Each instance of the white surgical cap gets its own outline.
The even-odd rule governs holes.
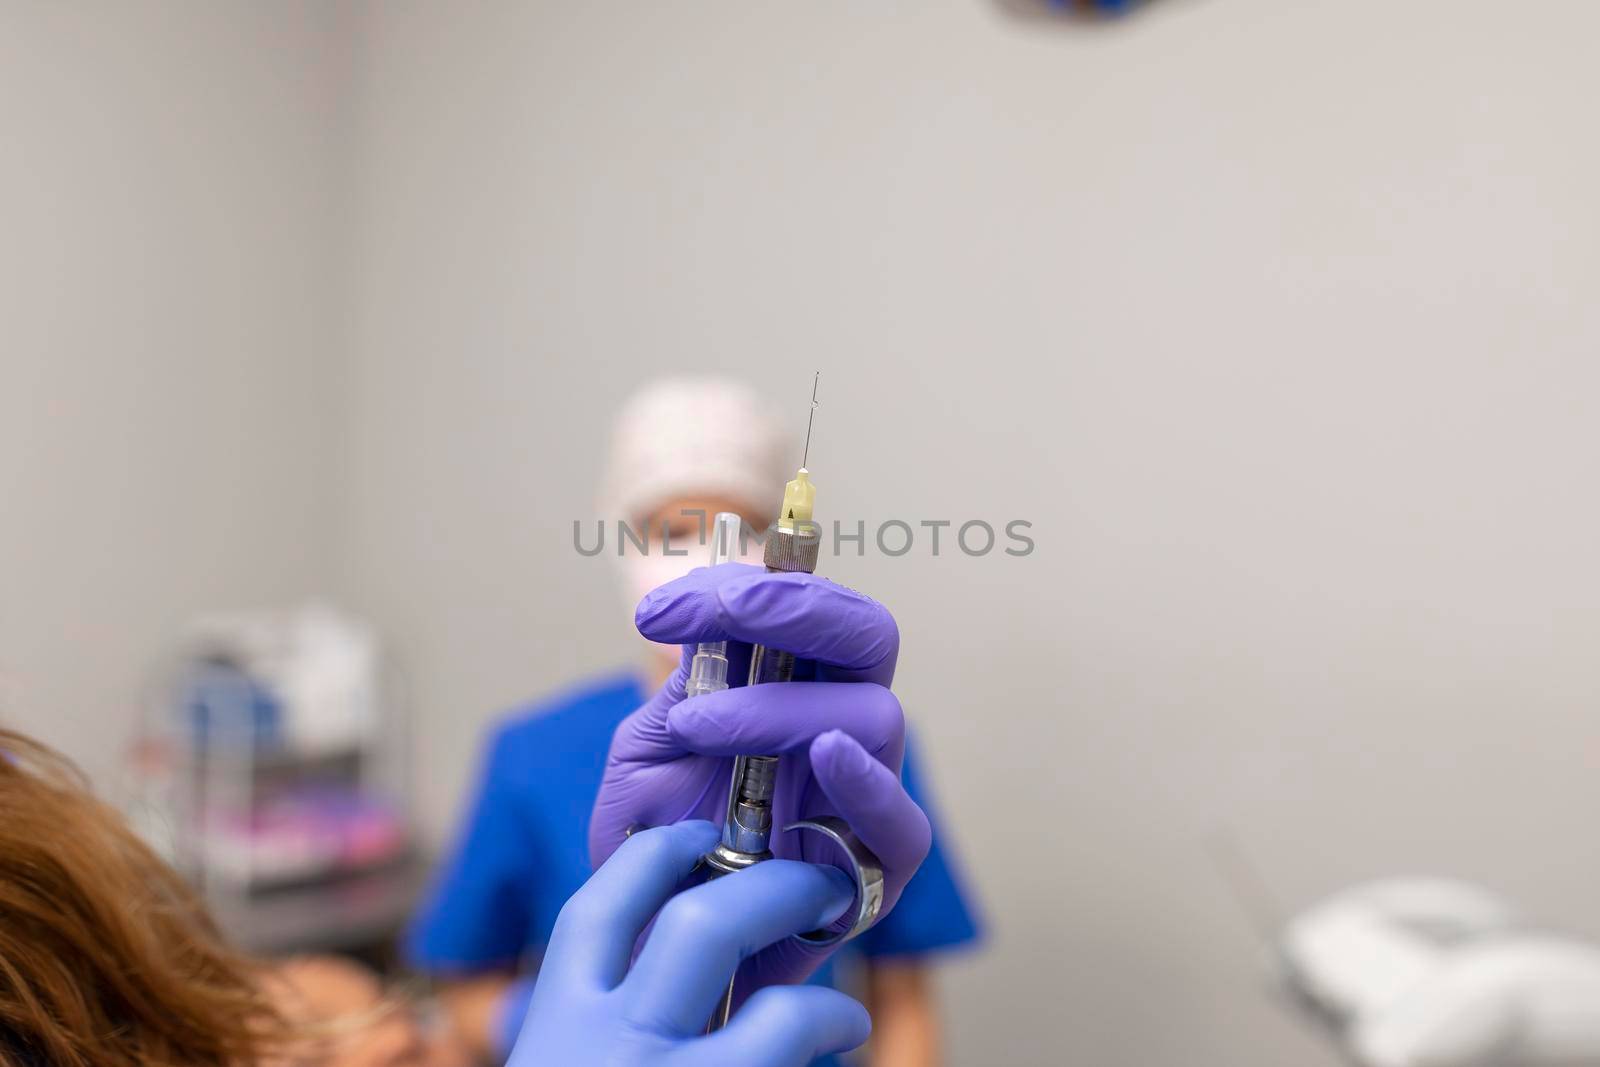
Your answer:
[[[792,443],[766,402],[748,386],[730,379],[666,379],[644,386],[622,406],[614,426],[601,501],[604,517],[632,521],[676,500],[692,497],[719,497],[761,508],[766,502],[775,506],[791,473]]]

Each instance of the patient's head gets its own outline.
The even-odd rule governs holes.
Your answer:
[[[0,730],[0,1065],[7,1067],[445,1067],[462,1067],[467,1057],[453,1033],[425,1033],[409,1006],[387,995],[369,974],[347,962],[310,958],[276,964],[252,963],[227,948],[201,904],[173,871],[128,829],[117,812],[95,798],[80,774],[58,754],[13,732]]]
[[[133,834],[115,811],[94,797],[76,770],[55,753],[17,734],[0,729],[0,1061],[54,1067],[146,1067],[150,1065],[249,1064],[260,1061],[286,1034],[285,1023],[269,1002],[253,967],[226,948],[202,907],[176,874]]]

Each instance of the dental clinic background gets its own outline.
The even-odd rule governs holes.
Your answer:
[[[990,936],[939,971],[952,1064],[1336,1064],[1334,1051],[1267,992],[1260,937],[1218,871],[1216,841],[1245,852],[1284,909],[1370,876],[1443,872],[1486,884],[1563,927],[1600,935],[1600,493],[1600,140],[1594,136],[1600,4],[1437,0],[1158,0],[1107,22],[976,0],[864,3],[59,3],[0,1],[0,716],[111,776],[174,635],[195,612],[329,598],[376,625],[406,677],[413,804],[428,841],[440,844],[461,807],[485,728],[505,708],[637,654],[608,558],[574,551],[572,521],[592,522],[608,423],[634,386],[665,374],[723,373],[754,383],[802,437],[814,371],[822,371],[810,465],[821,521],[1028,520],[1035,549],[1024,557],[939,551],[826,555],[819,571],[890,605],[904,633],[897,686]]]

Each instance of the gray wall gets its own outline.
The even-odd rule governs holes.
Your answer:
[[[1335,1062],[1259,992],[1253,936],[1205,858],[1206,835],[1230,829],[1290,905],[1357,878],[1404,871],[1457,873],[1498,887],[1546,917],[1598,933],[1596,811],[1596,437],[1600,152],[1592,135],[1600,9],[1591,3],[1167,0],[1119,27],[1064,29],[1005,21],[980,0],[895,3],[370,5],[326,31],[334,77],[294,50],[223,52],[193,109],[266,108],[254,94],[285,72],[301,118],[282,129],[285,176],[236,162],[202,185],[184,166],[148,164],[142,195],[185,210],[220,195],[238,232],[186,231],[191,256],[240,249],[231,269],[191,279],[214,299],[134,305],[109,268],[83,279],[68,312],[107,304],[122,317],[84,320],[25,301],[36,339],[66,328],[85,352],[116,352],[141,322],[156,338],[94,373],[28,360],[56,391],[57,422],[5,389],[6,418],[66,457],[21,462],[5,449],[8,526],[39,562],[7,562],[5,641],[39,670],[132,662],[179,602],[272,595],[321,577],[389,631],[415,683],[420,805],[435,836],[450,825],[481,729],[500,708],[630,656],[633,648],[607,565],[572,553],[571,519],[590,514],[604,426],[617,401],[643,376],[692,368],[741,373],[792,404],[798,431],[812,369],[824,371],[814,461],[823,518],[1032,520],[1039,549],[1029,558],[843,557],[826,568],[893,607],[906,634],[898,687],[922,737],[945,819],[991,918],[989,950],[952,965],[945,986],[956,1063],[1280,1065]],[[164,423],[188,415],[149,367],[202,375],[210,396],[253,374],[284,411],[211,412],[250,478],[220,490],[202,475],[225,463]],[[295,404],[320,343],[341,354],[321,423]],[[68,161],[55,162],[63,212],[107,194]],[[53,699],[114,708],[130,678],[107,675]],[[84,573],[121,554],[137,561],[105,606]],[[151,432],[159,443],[142,480],[106,475],[98,463],[121,462]],[[206,588],[176,563],[201,554],[219,576]],[[115,507],[78,488],[97,484],[124,494]],[[337,463],[307,442],[334,435]],[[175,487],[148,472],[195,470]],[[64,139],[37,113],[32,136]],[[194,151],[178,127],[167,157]],[[173,513],[213,516],[192,530]]]
[[[166,650],[185,618],[198,610],[280,603],[326,587],[332,573],[334,378],[340,156],[336,127],[345,67],[334,13],[323,5],[222,3],[65,4],[0,0],[0,718],[67,749],[101,779],[111,774]]]
[[[1270,1064],[1333,1062],[1259,993],[1252,936],[1205,859],[1204,835],[1231,826],[1291,903],[1367,875],[1421,869],[1483,878],[1557,918],[1598,926],[1596,811],[1596,430],[1600,154],[1592,129],[1600,7],[1578,0],[1531,9],[1486,2],[1173,0],[1118,28],[1054,30],[1003,21],[981,0],[899,3],[381,5],[368,11],[359,72],[353,472],[344,560],[360,603],[394,628],[417,675],[426,809],[437,819],[459,795],[479,728],[497,708],[620,659],[628,647],[605,563],[574,556],[569,521],[589,510],[605,422],[630,384],[658,370],[715,369],[745,374],[791,405],[798,430],[813,368],[824,372],[813,462],[824,517],[1032,519],[1039,549],[1031,558],[840,558],[826,568],[892,605],[906,630],[899,689],[926,743],[944,811],[993,921],[990,950],[953,966],[946,987],[957,1063]]]

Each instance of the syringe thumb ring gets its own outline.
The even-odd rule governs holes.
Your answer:
[[[784,826],[784,832],[808,830],[822,834],[835,844],[847,859],[856,890],[855,900],[845,914],[849,916],[848,926],[838,922],[827,928],[797,935],[795,939],[817,946],[830,946],[857,936],[873,926],[881,915],[884,898],[884,876],[881,861],[854,833],[842,818],[835,816],[817,816]]]

